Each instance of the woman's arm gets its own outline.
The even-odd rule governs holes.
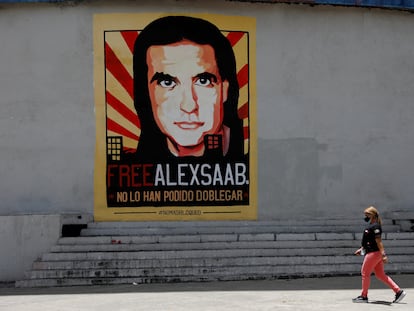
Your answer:
[[[384,263],[387,263],[388,262],[388,258],[385,252],[381,237],[379,236],[378,235],[375,239],[380,252],[381,252],[382,256],[382,259]]]

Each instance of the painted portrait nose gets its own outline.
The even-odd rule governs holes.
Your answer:
[[[195,92],[193,88],[191,87],[187,87],[183,89],[181,101],[180,105],[180,109],[184,112],[189,114],[194,113],[198,110],[197,97]]]

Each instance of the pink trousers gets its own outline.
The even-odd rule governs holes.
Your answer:
[[[382,255],[380,251],[368,253],[365,256],[361,270],[362,280],[362,291],[361,295],[364,297],[368,297],[368,291],[370,284],[370,277],[373,271],[375,274],[375,276],[389,287],[396,293],[400,290],[399,286],[388,276],[384,273],[384,264],[382,260]]]

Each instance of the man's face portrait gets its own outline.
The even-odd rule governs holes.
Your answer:
[[[222,81],[216,61],[214,50],[210,45],[202,45],[186,40],[172,44],[164,45],[154,45],[149,47],[146,58],[148,67],[148,89],[154,118],[162,133],[166,134],[169,149],[178,156],[189,154],[194,155],[204,153],[204,145],[203,141],[206,134],[221,134],[225,136],[223,125],[223,103],[227,100],[229,81]]]

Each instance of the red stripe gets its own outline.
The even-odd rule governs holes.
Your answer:
[[[107,130],[109,130],[126,137],[128,137],[134,140],[138,141],[139,139],[139,137],[111,119],[109,118],[107,118]]]
[[[232,32],[231,32],[227,35],[227,39],[229,40],[232,47],[246,34],[244,32],[240,32],[234,31]]]
[[[125,118],[135,125],[138,128],[140,128],[140,123],[138,118],[136,114],[128,108],[125,104],[120,101],[115,97],[108,91],[107,90],[106,95],[107,103],[123,116]]]
[[[133,79],[120,61],[115,54],[109,45],[105,42],[105,61],[106,69],[110,71],[119,82],[125,89],[133,99]]]
[[[124,154],[125,153],[134,153],[136,152],[136,148],[123,147]]]
[[[133,53],[134,47],[135,42],[138,35],[138,32],[136,31],[121,31],[121,34],[129,48],[131,52],[132,53]]]
[[[248,118],[249,112],[249,106],[247,101],[246,103],[241,106],[238,110],[238,115],[240,119],[244,119]]]
[[[248,64],[246,64],[240,69],[237,75],[237,77],[239,84],[239,88],[241,88],[247,84],[248,83],[249,75],[248,68]]]
[[[249,137],[249,127],[247,126],[243,128],[243,131],[244,139],[248,139]]]

